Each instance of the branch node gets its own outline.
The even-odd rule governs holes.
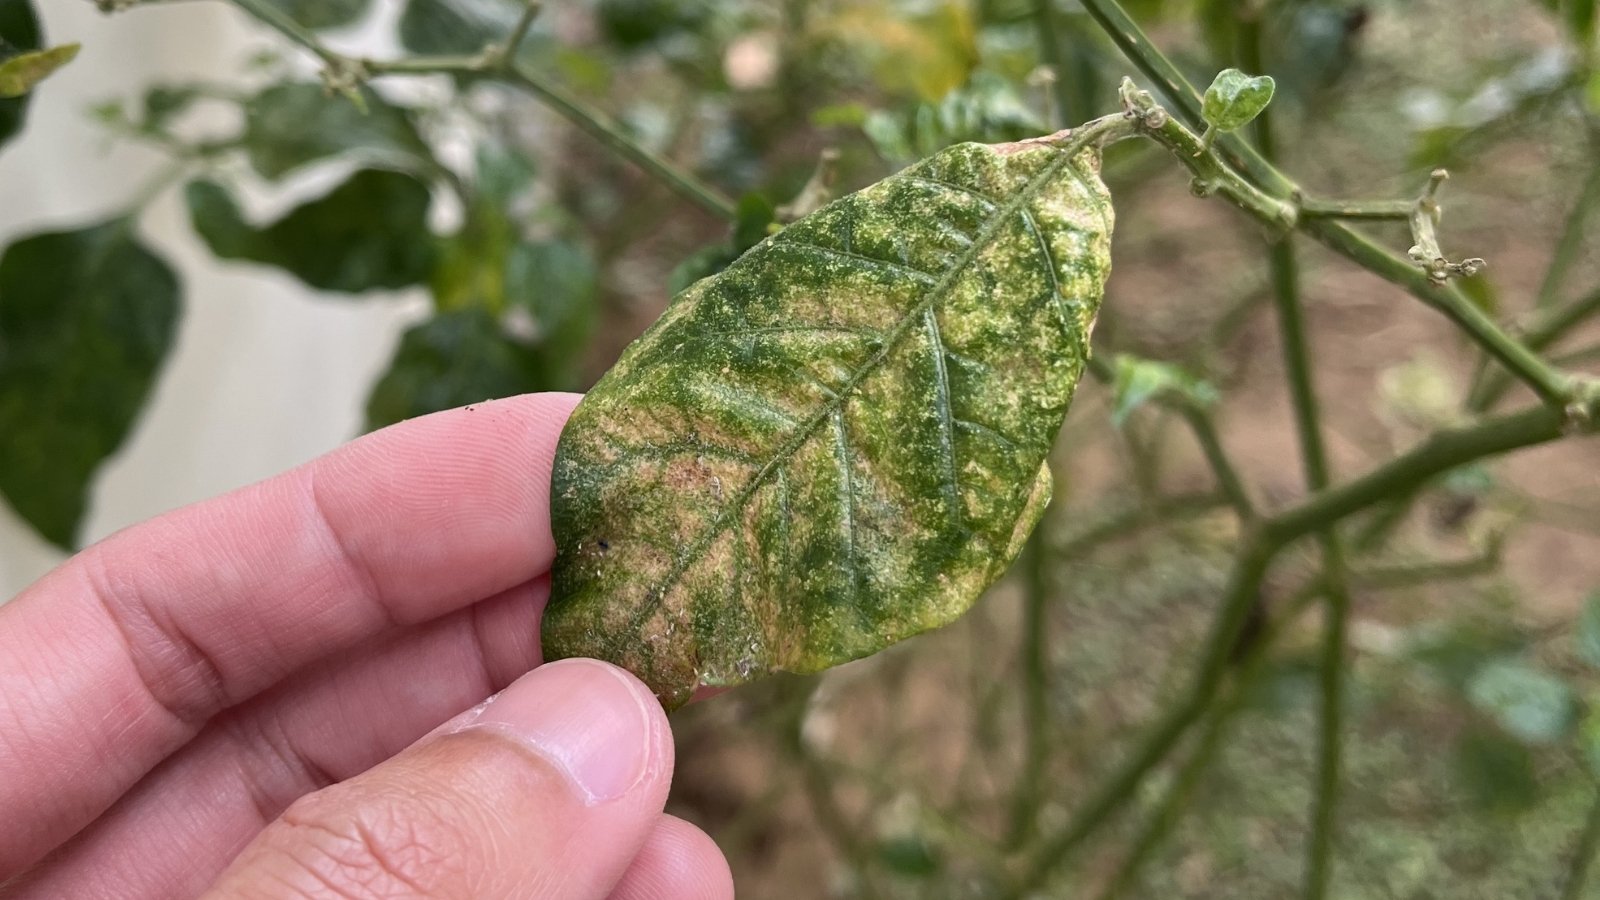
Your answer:
[[[1441,249],[1436,230],[1442,217],[1442,209],[1437,199],[1440,190],[1449,176],[1445,169],[1434,169],[1427,184],[1415,203],[1409,218],[1414,242],[1408,253],[1411,260],[1426,272],[1429,282],[1436,286],[1443,286],[1451,277],[1470,277],[1482,271],[1488,265],[1483,258],[1471,257],[1455,262],[1450,261]]]

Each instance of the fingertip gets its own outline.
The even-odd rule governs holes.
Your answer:
[[[673,766],[673,749],[665,713],[649,689],[633,675],[614,665],[593,659],[573,658],[546,664],[527,674],[446,731],[496,730],[512,737],[565,774],[588,806],[607,802],[641,791],[650,805],[663,805]]]
[[[706,833],[691,823],[670,815],[663,815],[611,895],[609,900],[732,900],[735,894],[732,876],[726,857]]]

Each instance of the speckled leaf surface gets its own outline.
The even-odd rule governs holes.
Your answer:
[[[996,146],[961,144],[824,208],[759,244],[722,273],[688,287],[583,400],[561,437],[553,477],[552,519],[559,550],[543,630],[546,657],[593,656],[622,664],[646,681],[670,709],[686,701],[697,686],[740,684],[772,671],[811,672],[866,655],[957,618],[1003,573],[1042,513],[1051,488],[1045,458],[1081,375],[1110,260],[1111,204],[1099,177],[1097,153],[1035,142]]]

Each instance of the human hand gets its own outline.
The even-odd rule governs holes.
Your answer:
[[[536,394],[433,415],[377,432],[286,474],[127,529],[80,553],[0,610],[0,897],[242,897],[713,898],[733,896],[726,862],[706,835],[662,812],[673,767],[672,739],[662,708],[634,676],[601,662],[571,659],[539,668],[538,630],[554,549],[548,523],[549,475],[558,433],[578,397]]]

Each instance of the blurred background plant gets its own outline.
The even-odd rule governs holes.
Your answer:
[[[77,223],[16,232],[0,259],[0,492],[16,515],[52,545],[76,547],[104,466],[138,427],[184,319],[183,276],[142,233],[153,206],[177,198],[207,252],[240,267],[285,272],[321,303],[417,303],[365,400],[366,428],[496,395],[583,388],[657,315],[672,291],[723,266],[787,218],[957,141],[1026,138],[1118,109],[1117,82],[1130,73],[1193,126],[1184,86],[1233,65],[1278,79],[1270,118],[1220,146],[1223,157],[1270,195],[1301,206],[1302,241],[1190,192],[1187,173],[1157,146],[1119,145],[1106,162],[1119,216],[1115,273],[1096,337],[1100,381],[1085,384],[1055,453],[1058,499],[1015,574],[958,625],[816,678],[780,678],[683,711],[674,810],[709,829],[732,859],[743,897],[1582,897],[1600,829],[1600,450],[1586,432],[1595,406],[1561,379],[1600,363],[1600,93],[1593,0],[1129,0],[581,0],[537,8],[516,0],[229,0],[219,4],[272,38],[262,51],[200,78],[141,86],[108,82],[91,114],[110,141],[152,146],[166,162]],[[0,141],[27,141],[28,107],[51,103],[49,69],[70,62],[72,34],[45,34],[31,0],[0,0],[0,87],[20,96],[0,101]],[[1342,205],[1316,198],[1415,198],[1435,166],[1451,168],[1444,245],[1488,258],[1489,270],[1438,288],[1404,259],[1412,201]],[[154,0],[102,0],[116,17],[184,14]],[[1343,218],[1369,219],[1378,248],[1344,236]]]

